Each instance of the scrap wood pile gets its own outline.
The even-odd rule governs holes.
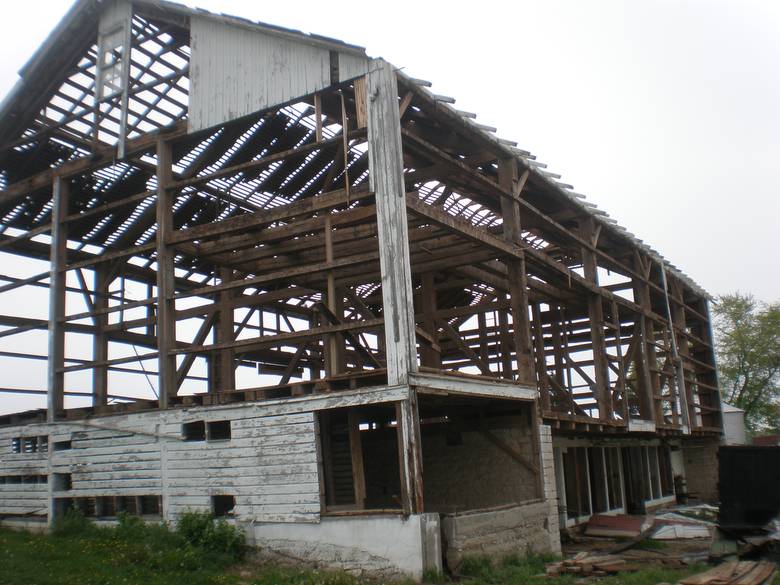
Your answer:
[[[640,568],[638,564],[625,562],[627,561],[615,555],[584,552],[581,552],[571,558],[558,562],[551,563],[546,566],[546,572],[548,576],[557,576],[563,574],[576,574],[582,576],[603,576],[620,572],[635,571]]]
[[[680,581],[680,585],[762,585],[771,583],[777,569],[774,563],[765,561],[731,561],[722,564],[705,572],[688,577]]]

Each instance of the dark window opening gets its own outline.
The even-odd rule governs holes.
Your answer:
[[[227,440],[231,440],[231,421],[227,420],[223,420],[221,421],[214,421],[207,423],[208,439],[210,441]]]
[[[55,503],[56,514],[61,514],[70,509],[78,510],[87,517],[108,518],[115,518],[121,513],[139,516],[151,516],[160,517],[162,513],[161,495],[142,495],[140,496],[107,496],[76,498],[56,498]]]
[[[11,452],[15,454],[21,453],[21,449],[22,439],[21,437],[15,437],[11,439]]]
[[[232,495],[215,495],[211,497],[213,513],[215,517],[222,517],[232,515],[235,507],[235,497]]]
[[[72,447],[72,442],[69,440],[65,441],[57,441],[53,443],[53,451],[57,452],[58,451],[70,450]]]
[[[674,486],[673,473],[671,463],[670,447],[662,445],[658,447],[658,460],[660,471],[661,491],[663,496],[669,496],[674,495]]]
[[[617,509],[623,507],[623,495],[621,478],[620,457],[620,452],[618,448],[605,448],[605,454],[608,484],[608,492],[611,510]]]
[[[113,517],[117,515],[116,508],[115,498],[110,496],[96,497],[96,512],[99,517]]]
[[[206,441],[206,429],[205,422],[201,420],[182,424],[182,429],[183,439],[186,441]]]
[[[139,515],[149,515],[158,516],[161,512],[161,496],[153,495],[138,496],[138,502],[137,506]]]
[[[357,409],[337,409],[319,412],[320,444],[322,455],[322,473],[324,481],[326,511],[394,509],[402,509],[400,469],[396,423],[396,410],[394,405],[364,407]]]
[[[602,448],[595,447],[593,448],[588,448],[588,457],[590,484],[591,500],[591,509],[593,513],[599,513],[606,512],[609,508],[605,471],[605,465]]]
[[[67,491],[72,489],[72,477],[70,473],[54,473],[54,480],[53,487],[54,491]]]
[[[590,504],[588,500],[588,476],[586,448],[580,447],[567,447],[562,449],[562,459],[564,471],[564,477],[567,513],[567,518],[575,518],[590,515],[591,511]]]
[[[116,508],[118,512],[125,512],[128,514],[134,515],[138,514],[137,498],[132,496],[121,496],[116,498]]]

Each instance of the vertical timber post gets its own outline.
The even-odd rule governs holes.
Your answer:
[[[234,314],[233,307],[230,301],[234,293],[232,289],[218,292],[219,314],[218,326],[216,330],[218,343],[231,343],[235,341],[234,326]],[[217,371],[216,392],[235,389],[235,367],[234,363],[235,351],[231,348],[219,349],[217,361],[218,365]],[[230,282],[234,277],[233,270],[228,267],[220,267],[220,282],[225,283]]]
[[[660,403],[656,398],[656,393],[659,389],[657,376],[652,373],[652,368],[657,368],[657,362],[655,352],[654,325],[652,319],[647,316],[652,311],[652,301],[648,282],[651,272],[651,263],[649,259],[644,259],[639,253],[635,251],[634,262],[635,271],[642,277],[633,279],[634,284],[633,288],[635,300],[640,306],[642,312],[635,317],[640,327],[634,327],[634,336],[639,336],[636,346],[636,355],[635,359],[639,391],[641,415],[644,420],[649,420],[659,423],[664,421],[659,415]]]
[[[412,282],[411,274],[399,104],[396,74],[390,64],[380,59],[371,62],[367,80],[367,122],[370,188],[375,192],[376,202],[388,385],[405,385],[409,383],[409,373],[417,371],[417,359]],[[399,403],[396,411],[404,511],[408,513],[423,512],[421,448],[419,438],[419,418],[415,391],[410,389],[409,398]]]
[[[601,295],[597,292],[588,294],[588,312],[590,324],[594,371],[594,379],[596,387],[595,397],[598,405],[600,420],[609,420],[613,418],[613,411],[606,341],[604,329],[605,325],[604,317],[603,302]],[[588,248],[582,247],[582,255],[584,276],[587,281],[597,287],[599,285],[596,254]],[[596,247],[598,239],[598,234],[593,217],[590,216],[581,222],[582,237]]]
[[[102,363],[108,360],[108,338],[105,332],[108,322],[108,314],[96,314],[95,319],[96,330],[93,339],[93,361]],[[108,308],[109,272],[104,265],[99,265],[94,272],[94,308],[97,312]],[[108,368],[104,365],[99,365],[94,367],[92,371],[93,389],[93,406],[103,406],[107,405]]]
[[[408,374],[417,370],[413,300],[408,233],[397,83],[396,76],[391,65],[380,59],[371,62],[371,70],[368,75],[368,130],[370,187],[375,193],[376,202],[388,379],[388,385],[408,384]]]
[[[56,177],[53,182],[52,203],[52,222],[50,256],[50,269],[48,347],[47,422],[54,422],[64,409],[64,366],[65,326],[64,322],[66,302],[67,228],[63,220],[68,215],[69,185],[62,177]]]
[[[528,384],[534,384],[534,363],[531,347],[530,323],[528,313],[527,277],[524,256],[517,258],[510,258],[506,260],[509,284],[510,306],[512,317],[513,339],[517,369],[517,381]],[[518,197],[528,177],[527,172],[522,178],[518,178],[518,168],[516,159],[499,159],[498,170],[500,187],[514,195],[512,199],[501,197],[501,206],[503,233],[505,239],[518,246],[521,244],[521,222],[519,202],[514,197]]]
[[[176,395],[176,365],[175,356],[170,353],[175,347],[175,307],[173,297],[175,292],[174,283],[174,257],[172,251],[166,243],[173,230],[173,196],[167,186],[172,180],[171,145],[162,139],[157,142],[157,197],[156,208],[157,230],[156,236],[157,252],[157,340],[159,356],[158,378],[159,408],[167,408],[171,397]]]

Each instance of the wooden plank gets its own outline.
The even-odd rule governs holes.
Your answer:
[[[358,509],[365,509],[366,492],[365,477],[363,462],[363,458],[362,441],[359,426],[360,422],[359,413],[355,408],[348,411],[348,428],[353,480],[353,485],[355,504]]]
[[[389,385],[406,384],[409,372],[417,371],[417,358],[407,216],[406,212],[404,170],[396,74],[389,63],[379,59],[373,61],[373,66],[367,77],[367,101],[370,186],[376,196],[377,218],[385,329],[385,345]]]
[[[94,316],[95,330],[93,337],[93,351],[92,355],[93,361],[100,363],[108,360],[108,337],[105,331],[108,321],[106,313]],[[108,307],[109,286],[111,278],[107,270],[102,267],[94,271],[94,297],[93,310],[100,310]],[[103,406],[107,404],[108,392],[108,366],[97,366],[92,371],[93,406]]]
[[[359,187],[354,189],[349,193],[344,189],[339,189],[285,205],[243,214],[222,220],[172,232],[165,242],[170,245],[213,237],[223,238],[229,234],[259,228],[272,223],[306,215],[340,206],[371,197],[372,193],[367,187]]]
[[[66,276],[65,267],[67,263],[67,227],[62,220],[68,214],[69,192],[70,186],[66,179],[55,177],[53,184],[52,211],[52,237],[50,263],[49,312],[49,342],[47,413],[47,422],[54,422],[64,409],[64,375],[63,371],[65,356],[65,328],[62,320],[65,316],[66,294]]]
[[[168,186],[172,179],[172,163],[171,144],[161,139],[157,145],[157,179],[158,191],[156,205],[156,217],[157,225],[156,240],[157,272],[157,333],[159,362],[158,369],[158,382],[159,404],[161,409],[167,408],[170,397],[177,395],[176,376],[176,364],[175,355],[171,354],[176,344],[175,291],[175,266],[173,250],[168,246],[167,242],[173,230],[173,214],[172,209],[175,198]]]
[[[519,196],[529,176],[527,170],[522,177],[518,177],[518,168],[516,159],[499,159],[498,171],[500,187],[506,191],[513,193],[514,198],[501,197],[502,225],[504,239],[517,246],[517,252],[506,260],[512,318],[512,328],[518,380],[525,383],[534,382],[534,367],[531,349],[530,325],[528,315],[528,291],[525,261],[525,254],[521,247],[521,222],[519,202]]]
[[[606,342],[604,330],[605,326],[602,295],[591,293],[588,297],[588,310],[594,366],[595,390],[600,420],[610,420],[614,418],[611,391],[611,386],[608,369]],[[582,253],[584,276],[595,287],[599,287],[596,254],[588,248],[582,247]],[[591,216],[580,222],[581,235],[583,239],[593,242],[597,239],[595,221]]]

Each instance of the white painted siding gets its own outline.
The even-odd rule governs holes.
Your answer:
[[[20,427],[0,427],[0,476],[6,477],[13,476],[38,476],[47,474],[47,453],[12,453],[12,438],[23,436],[36,436],[43,433],[27,428],[23,433]],[[46,515],[48,486],[44,483],[31,484],[27,483],[7,483],[3,481],[0,485],[0,517],[26,515],[33,517]]]
[[[50,483],[55,473],[70,474],[73,487],[66,491],[55,491],[52,497],[84,497],[162,495],[164,516],[169,520],[186,510],[211,510],[211,495],[234,495],[236,500],[235,516],[240,520],[262,522],[319,522],[320,498],[315,418],[312,412],[275,413],[253,403],[223,408],[210,407],[112,416],[85,421],[0,427],[0,475],[47,475]],[[0,516],[39,513],[45,515],[48,502],[47,484],[4,484],[0,484]],[[181,424],[200,420],[207,421],[231,420],[231,439],[218,441],[183,441]],[[56,441],[71,441],[71,449],[46,453],[11,453],[11,441],[15,436],[48,436],[50,450]]]
[[[190,132],[214,126],[249,114],[321,90],[330,84],[330,51],[325,48],[303,43],[255,30],[246,29],[205,18],[192,17],[191,22],[191,42],[189,124]]]

